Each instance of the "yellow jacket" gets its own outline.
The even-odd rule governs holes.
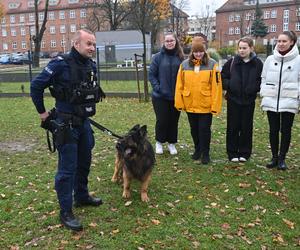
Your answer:
[[[218,65],[215,60],[209,59],[208,65],[200,65],[200,69],[197,73],[194,69],[194,66],[190,66],[188,59],[183,61],[179,69],[177,76],[175,95],[175,107],[179,110],[183,110],[187,112],[196,113],[208,113],[217,114],[221,111],[222,103],[222,85],[220,73],[218,69]]]

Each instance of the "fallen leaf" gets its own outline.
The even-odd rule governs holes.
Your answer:
[[[95,246],[91,245],[88,245],[84,248],[87,249],[91,249]]]
[[[89,225],[89,226],[94,228],[98,226],[97,223],[91,222]]]
[[[245,199],[241,196],[238,196],[236,199],[237,202],[239,203],[243,201]]]
[[[170,207],[172,208],[176,207],[170,202],[165,203]]]
[[[160,223],[160,221],[156,219],[152,219],[151,222],[156,225],[159,225]]]
[[[239,183],[239,187],[242,188],[247,188],[251,186],[251,184],[249,183]]]
[[[228,223],[224,223],[223,225],[222,223],[222,227],[221,225],[222,229],[228,230],[226,229],[230,229],[230,225]]]
[[[189,195],[188,198],[189,200],[193,199],[193,195]]]
[[[119,233],[119,229],[116,229],[111,232],[114,234],[115,234]]]
[[[200,246],[200,242],[196,241],[192,242],[192,243],[194,247],[195,248],[199,248]]]
[[[284,224],[285,222],[286,226],[287,224],[290,229],[294,229],[294,225],[296,224],[288,220],[283,218]]]
[[[127,201],[125,204],[126,207],[131,205],[132,203],[132,201]]]
[[[212,235],[213,239],[222,239],[223,237],[223,235],[221,234],[214,234]]]

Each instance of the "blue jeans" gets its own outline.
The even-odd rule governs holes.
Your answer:
[[[74,193],[74,199],[79,201],[85,199],[89,196],[88,189],[88,176],[90,171],[91,159],[91,154],[95,143],[92,129],[89,121],[85,120],[81,126],[70,128],[72,137],[74,142],[57,146],[58,154],[58,169],[55,178],[55,188],[59,202],[60,207],[62,211],[71,211],[73,203],[73,191]]]

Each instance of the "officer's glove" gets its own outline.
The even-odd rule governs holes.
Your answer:
[[[106,98],[106,95],[100,86],[99,87],[99,93],[100,101],[102,101],[102,99]]]
[[[54,108],[49,111],[49,116],[44,120],[46,121],[41,121],[41,125],[40,125],[43,129],[48,130],[52,132],[53,132],[55,128],[54,128],[52,123],[51,121],[56,119],[56,112],[55,108]]]

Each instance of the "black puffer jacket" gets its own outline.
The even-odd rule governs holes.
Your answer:
[[[223,87],[223,89],[227,91],[226,98],[238,104],[245,105],[251,104],[255,101],[257,94],[260,90],[261,79],[261,75],[263,64],[260,59],[258,59],[255,53],[251,53],[249,62],[244,62],[242,58],[238,54],[233,58],[229,59],[224,65],[221,72]]]

